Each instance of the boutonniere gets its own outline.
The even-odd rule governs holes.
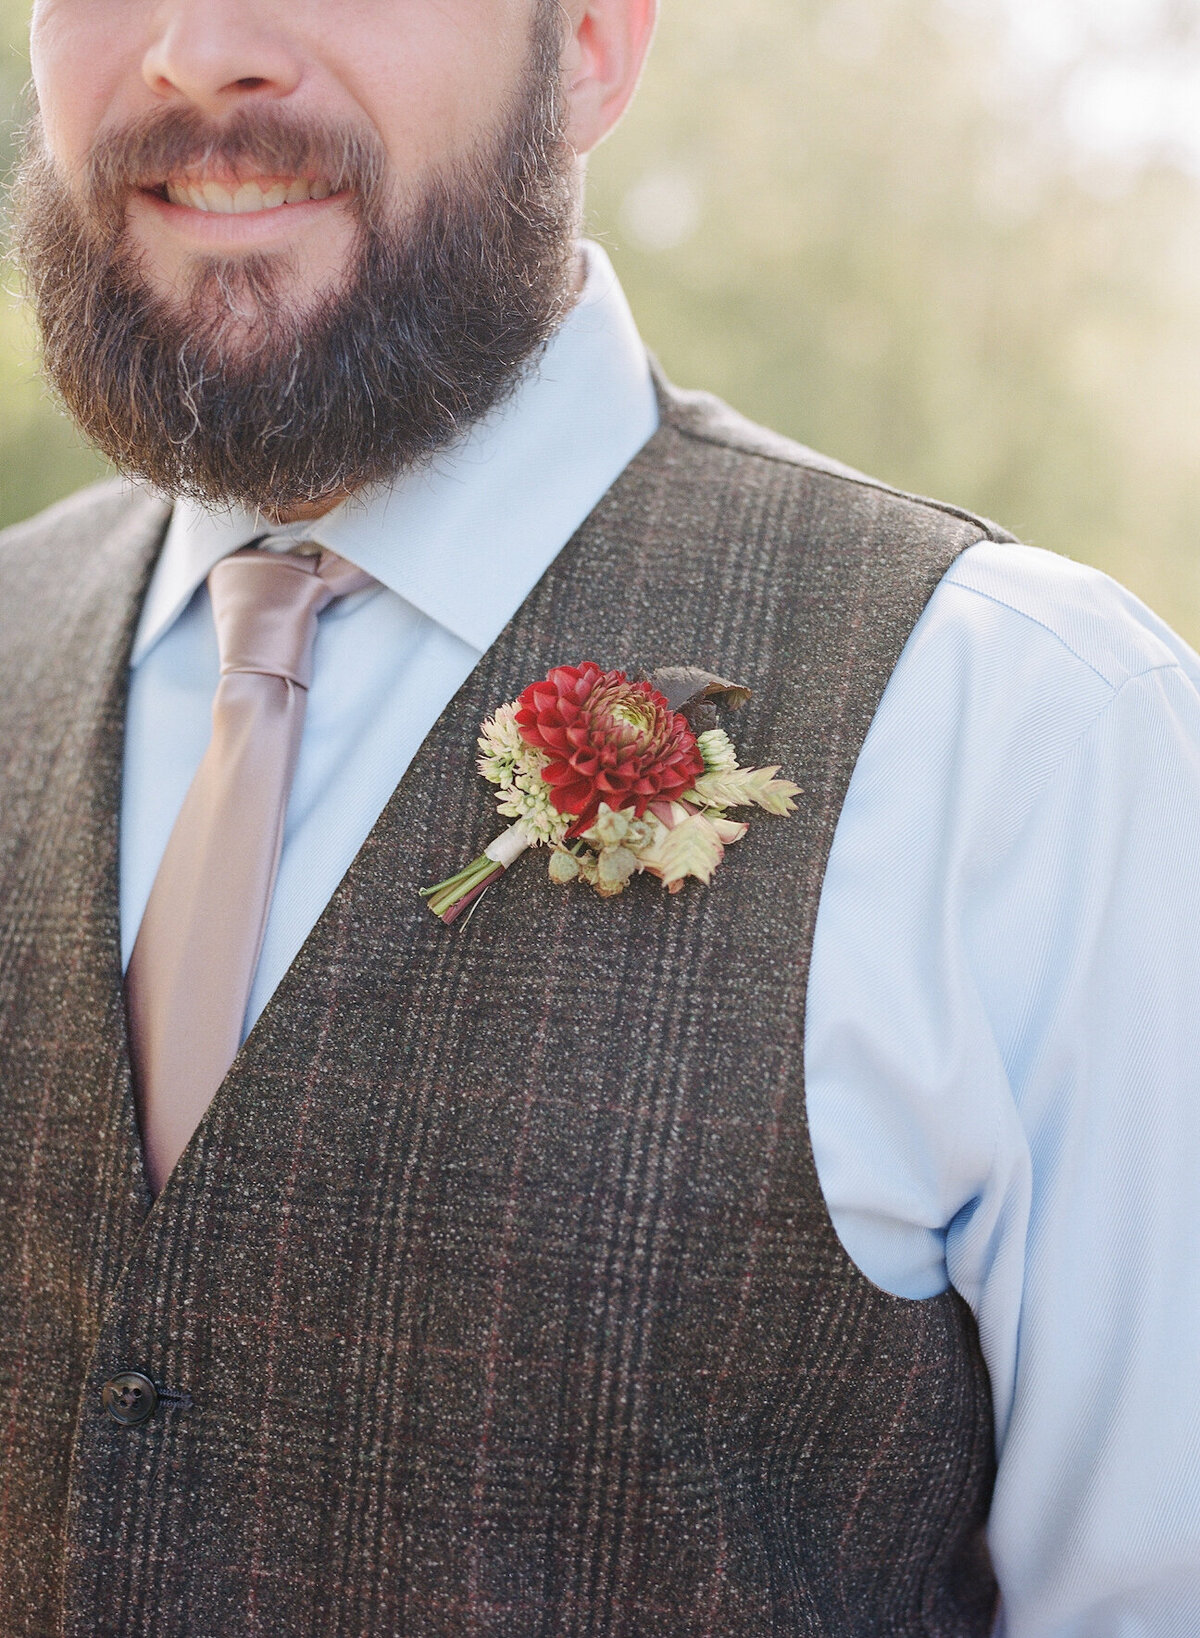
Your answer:
[[[500,814],[514,821],[477,859],[445,881],[422,891],[434,913],[449,924],[465,911],[530,847],[550,849],[549,873],[555,883],[585,882],[606,898],[621,893],[635,874],[647,872],[676,894],[690,876],[707,885],[723,858],[725,848],[745,836],[748,824],[728,817],[729,810],[757,807],[778,815],[792,813],[801,788],[779,776],[779,767],[743,768],[726,731],[718,725],[717,705],[738,708],[752,696],[749,689],[693,667],[667,667],[640,679],[589,663],[555,668],[489,717],[478,740],[480,774],[494,786]]]

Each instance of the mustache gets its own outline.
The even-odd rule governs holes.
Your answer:
[[[559,68],[562,23],[557,0],[538,0],[527,74],[504,114],[458,159],[411,179],[408,198],[393,197],[394,168],[372,124],[355,116],[328,124],[264,100],[220,121],[188,108],[159,109],[106,131],[77,170],[54,161],[33,107],[12,194],[13,246],[38,315],[46,373],[85,434],[123,471],[168,493],[277,513],[300,501],[356,490],[425,462],[512,392],[574,300],[571,276],[578,223],[577,171],[565,134]],[[306,300],[287,300],[294,271],[285,256],[199,257],[184,287],[168,296],[156,291],[126,228],[133,191],[197,172],[206,162],[219,172],[254,167],[261,174],[320,173],[358,217],[357,245],[338,279]],[[112,229],[96,219],[98,209],[112,210]]]
[[[381,138],[373,131],[302,116],[276,105],[245,106],[218,123],[198,109],[168,108],[153,110],[98,137],[87,154],[82,171],[82,205],[95,224],[118,230],[130,192],[161,189],[166,179],[211,170],[226,171],[237,177],[254,175],[315,176],[329,183],[332,192],[348,192],[357,197],[359,213],[366,215],[383,197],[388,159]],[[41,146],[41,133],[35,120],[29,146]]]

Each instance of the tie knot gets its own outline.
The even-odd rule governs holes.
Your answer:
[[[309,556],[247,548],[219,561],[209,574],[208,583],[218,641],[221,673],[248,672],[277,676],[307,689],[310,683],[317,616],[331,601],[373,584],[369,575],[330,552]]]

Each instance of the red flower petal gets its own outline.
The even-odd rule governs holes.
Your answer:
[[[670,710],[664,697],[645,682],[631,682],[623,671],[604,672],[590,660],[579,666],[559,666],[524,690],[519,699],[516,723],[524,741],[548,756],[542,776],[551,790],[551,801],[560,812],[579,815],[570,832],[577,835],[591,826],[602,801],[614,808],[633,807],[639,817],[654,799],[672,800],[690,788],[704,768],[695,737],[684,718]]]

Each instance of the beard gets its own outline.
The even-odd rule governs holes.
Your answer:
[[[400,213],[386,198],[387,156],[375,135],[297,121],[278,108],[247,108],[218,127],[194,111],[162,111],[103,139],[90,156],[80,200],[57,171],[35,119],[30,125],[14,191],[15,245],[40,325],[45,373],[87,438],[121,471],[172,495],[277,515],[390,478],[452,443],[514,389],[570,306],[577,216],[573,160],[562,134],[558,79],[558,11],[552,1],[540,9],[525,86],[496,141],[429,184],[415,204]],[[199,262],[182,296],[166,297],[152,289],[128,240],[125,211],[132,191],[209,159],[274,175],[319,174],[357,210],[351,269],[337,287],[301,305],[280,295],[293,268],[280,257],[207,258]]]

